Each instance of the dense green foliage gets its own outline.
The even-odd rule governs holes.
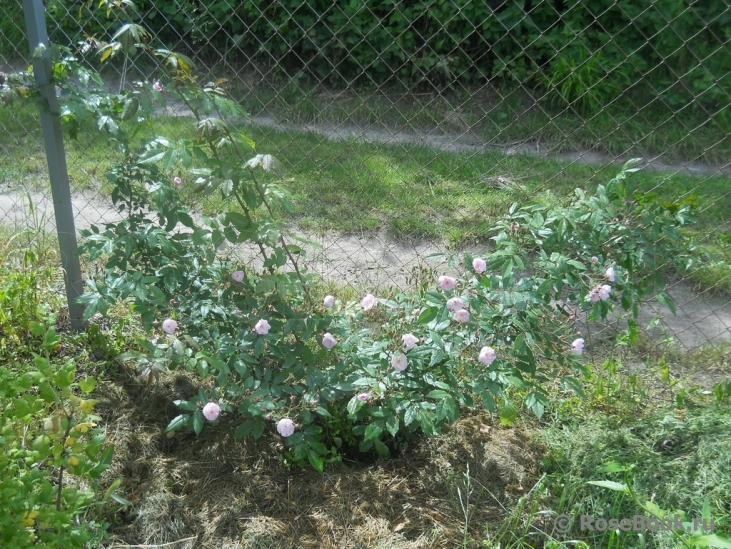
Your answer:
[[[4,264],[9,256],[0,251],[0,344],[0,528],[0,546],[9,549],[35,547],[62,548],[81,547],[94,538],[103,535],[106,525],[99,523],[97,510],[109,497],[120,498],[113,492],[121,481],[114,482],[105,492],[99,478],[111,463],[114,447],[106,444],[106,431],[96,423],[101,419],[93,413],[96,401],[90,394],[96,387],[96,378],[77,372],[77,365],[72,358],[63,359],[57,356],[64,342],[53,326],[57,318],[42,301],[45,295],[42,285],[48,281],[48,269],[44,270],[33,260],[34,252],[27,250],[23,267]]]
[[[126,7],[131,16],[158,30],[156,36],[170,47],[183,48],[209,59],[234,47],[236,62],[242,57],[257,63],[279,67],[293,74],[302,69],[318,79],[334,84],[353,82],[366,85],[480,83],[499,78],[545,88],[554,102],[574,103],[578,109],[607,104],[630,85],[651,96],[659,96],[672,108],[695,102],[712,110],[729,104],[731,51],[722,45],[729,38],[731,15],[727,1],[689,4],[681,0],[660,0],[647,5],[629,0],[585,2],[576,0],[552,1],[496,1],[458,0],[337,2],[285,0],[280,2],[217,0],[191,2],[139,0],[134,8]],[[47,9],[59,26],[59,30],[84,41],[84,33],[105,41],[119,25],[80,0],[52,0]]]

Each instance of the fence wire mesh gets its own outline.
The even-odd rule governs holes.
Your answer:
[[[142,1],[122,15],[117,4],[56,0],[47,3],[49,33],[53,42],[73,46],[79,57],[98,69],[97,49],[130,17],[150,29],[154,41],[191,56],[203,78],[227,78],[226,88],[252,115],[241,127],[257,142],[257,152],[275,154],[286,166],[286,182],[296,195],[296,210],[289,221],[292,229],[323,246],[309,251],[308,267],[330,280],[360,288],[406,287],[427,279],[448,267],[432,254],[490,250],[488,228],[514,202],[569,195],[576,187],[591,189],[609,180],[628,158],[643,158],[638,184],[645,196],[672,204],[692,198],[698,205],[699,224],[687,229],[697,244],[713,254],[681,273],[669,270],[669,291],[677,303],[677,316],[658,305],[642,318],[645,325],[658,314],[660,326],[686,349],[731,338],[731,109],[731,5],[726,1],[709,3],[542,0],[338,2],[198,0]],[[0,222],[18,228],[34,223],[50,230],[54,224],[36,105],[7,100],[1,110]],[[118,218],[104,180],[105,169],[116,159],[91,131],[66,144],[78,229]],[[0,70],[7,75],[28,65],[21,3],[17,0],[1,2]],[[102,69],[108,86],[118,90],[161,77],[143,53],[129,60],[108,62]],[[189,123],[184,105],[170,102],[157,118],[170,134],[184,134]],[[208,213],[227,206],[215,201],[198,205]]]

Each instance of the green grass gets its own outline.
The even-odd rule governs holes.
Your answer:
[[[556,512],[575,517],[586,515],[607,518],[621,518],[646,513],[628,497],[608,489],[587,485],[588,481],[609,480],[629,485],[642,502],[651,501],[671,515],[681,512],[691,519],[700,517],[704,499],[708,498],[717,534],[728,536],[731,532],[729,492],[731,488],[731,413],[727,406],[696,403],[693,407],[676,409],[668,406],[646,412],[637,411],[634,417],[624,417],[597,411],[588,414],[581,420],[566,424],[558,423],[543,431],[549,454],[544,461],[544,472],[549,476]],[[576,525],[568,536],[586,539],[592,547],[609,547],[612,541],[613,532],[580,532]],[[675,546],[669,534],[646,532],[648,547],[662,547]],[[630,531],[618,547],[640,547],[641,542],[637,534]]]

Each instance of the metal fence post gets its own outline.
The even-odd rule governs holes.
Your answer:
[[[25,16],[28,40],[31,54],[41,45],[46,47],[41,56],[33,55],[33,63],[35,80],[43,100],[40,105],[40,114],[53,199],[55,216],[71,324],[73,330],[83,329],[82,319],[84,308],[74,302],[83,292],[83,283],[77,249],[77,241],[66,160],[59,116],[59,108],[55,88],[51,76],[51,64],[48,37],[45,21],[45,12],[42,0],[23,0],[23,9]]]

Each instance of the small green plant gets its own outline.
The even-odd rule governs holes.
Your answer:
[[[40,353],[35,355],[31,364],[20,362],[0,370],[0,506],[4,510],[0,521],[0,543],[9,549],[37,547],[83,547],[104,526],[94,521],[100,514],[95,510],[110,498],[123,499],[113,493],[121,481],[115,481],[105,492],[99,483],[100,476],[111,464],[114,447],[105,443],[105,431],[97,426],[100,418],[92,413],[96,401],[89,396],[96,386],[96,380],[88,376],[77,379],[74,360],[58,363],[50,359],[61,341],[54,328],[39,322],[31,322],[31,331],[38,340]]]

